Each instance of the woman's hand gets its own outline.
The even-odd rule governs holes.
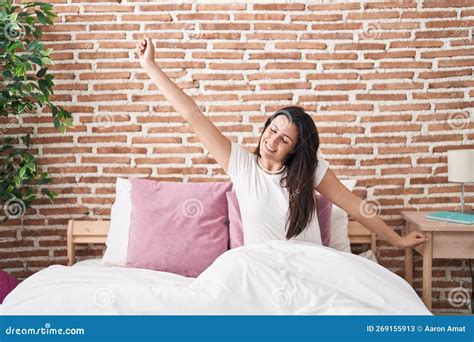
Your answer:
[[[402,236],[399,244],[397,244],[397,247],[400,248],[415,247],[427,241],[429,239],[422,233],[417,231],[413,231],[408,234],[403,236]]]
[[[138,42],[137,41],[136,48],[136,52],[139,58],[140,65],[145,69],[151,65],[155,64],[155,47],[152,42],[150,38],[146,36],[144,36],[144,38]]]

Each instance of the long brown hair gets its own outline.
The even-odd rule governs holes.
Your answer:
[[[317,152],[319,148],[319,137],[317,129],[311,116],[306,113],[303,108],[296,106],[288,106],[277,111],[268,118],[263,128],[262,135],[275,117],[279,115],[286,115],[290,122],[296,125],[298,132],[297,142],[292,153],[287,158],[283,163],[286,167],[286,176],[281,179],[280,185],[287,188],[289,193],[289,209],[286,224],[287,231],[286,238],[289,239],[300,234],[309,224],[313,218],[316,210],[315,183],[315,173],[317,166]],[[254,153],[260,159],[260,138],[258,145]]]

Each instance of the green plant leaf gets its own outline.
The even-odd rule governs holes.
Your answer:
[[[13,142],[14,138],[12,137],[8,137],[4,138],[4,143],[9,144],[11,144]]]
[[[42,58],[36,57],[37,56],[33,56],[29,58],[31,59],[30,60],[34,63],[40,66],[41,67],[43,66],[43,62]]]
[[[43,79],[39,79],[38,81],[38,85],[40,89],[45,95],[49,93],[48,88],[49,90],[49,85],[47,81]]]
[[[50,47],[49,49],[43,50],[42,55],[46,57],[50,57],[49,56],[53,51]]]
[[[28,50],[31,51],[39,50],[43,49],[43,44],[36,40],[34,40],[28,44]]]
[[[45,105],[44,104],[47,102],[47,97],[44,95],[42,94],[37,96],[38,101],[41,106],[41,107]]]
[[[48,57],[42,57],[41,60],[43,64],[44,65],[48,65],[52,64],[52,60]]]
[[[55,129],[59,129],[61,125],[61,121],[59,117],[57,115],[54,119],[54,125]]]
[[[36,172],[36,165],[34,161],[29,161],[26,166],[27,166],[27,167],[32,173]]]
[[[10,70],[5,70],[2,72],[2,76],[6,79],[12,78],[13,75],[12,74]]]
[[[36,199],[36,195],[35,194],[31,194],[26,196],[23,198],[27,201],[26,202],[30,203],[34,201]]]
[[[48,69],[49,68],[42,68],[37,72],[36,76],[40,78],[42,78],[46,73]]]
[[[41,12],[39,11],[35,11],[35,15],[36,14],[39,21],[40,22],[43,24],[48,24],[48,20],[46,16]]]
[[[10,149],[14,147],[11,145],[4,145],[0,147],[0,152],[2,152]]]
[[[24,166],[20,168],[19,175],[20,178],[24,178],[25,174],[26,174],[27,168],[28,167]]]
[[[48,196],[51,201],[54,201],[55,197],[56,199],[57,194],[56,192],[48,190],[49,189],[42,189],[41,191],[44,195]]]
[[[23,155],[23,159],[25,163],[27,163],[32,160],[33,160],[33,158],[30,154],[26,153]],[[25,150],[26,152],[26,149]]]
[[[28,147],[30,143],[30,133],[27,133],[25,136],[21,137],[22,142]]]
[[[13,53],[18,49],[22,48],[23,47],[23,43],[21,42],[16,42],[8,46],[7,51],[11,53]]]
[[[17,76],[24,76],[25,70],[23,66],[21,65],[17,65],[16,68],[16,72]]]

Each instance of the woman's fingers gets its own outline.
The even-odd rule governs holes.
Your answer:
[[[138,43],[137,44],[137,49],[139,49],[142,55],[145,52],[146,48],[146,42],[147,41],[143,40]]]
[[[149,45],[149,39],[148,37],[144,37],[136,43],[136,52],[139,57],[143,56],[146,52]],[[150,44],[151,46],[151,42],[150,40]]]
[[[142,42],[138,42],[136,45],[136,49],[137,53],[139,53],[141,55],[145,52],[146,48],[143,44]]]
[[[141,49],[145,49],[146,45],[146,41],[145,43],[143,39],[142,41],[137,42],[136,47]]]
[[[138,49],[144,49],[144,46],[142,41],[138,41],[140,42],[137,42],[136,47]]]

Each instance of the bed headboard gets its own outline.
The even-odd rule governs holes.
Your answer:
[[[109,227],[110,221],[86,220],[75,220],[71,219],[68,223],[67,238],[67,247],[68,265],[75,263],[75,246],[78,244],[85,244],[92,243],[105,244]]]
[[[75,246],[78,244],[87,244],[91,243],[100,244],[105,244],[109,227],[110,221],[86,220],[75,220],[71,219],[68,223],[67,240],[67,245],[68,265],[71,265],[75,263]],[[371,250],[375,255],[376,249],[376,235],[373,233],[357,221],[349,221],[348,229],[349,233],[349,237],[351,244],[363,244],[367,243],[371,245]]]

